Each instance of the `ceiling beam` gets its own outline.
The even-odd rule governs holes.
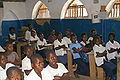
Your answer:
[[[0,0],[0,1],[9,2],[25,2],[27,0]]]

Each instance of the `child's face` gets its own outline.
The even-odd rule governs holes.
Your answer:
[[[57,63],[57,59],[55,53],[50,53],[48,57],[48,59],[49,63],[53,65]]]
[[[14,33],[14,29],[11,29],[10,32],[13,33]]]
[[[71,38],[72,43],[76,43],[77,39],[77,37],[76,36],[72,36],[72,40]]]
[[[37,59],[33,59],[35,60],[33,64],[32,65],[32,66],[34,69],[39,71],[40,73],[43,69],[44,65],[43,59],[41,58],[35,58]]]
[[[96,45],[98,45],[100,44],[100,39],[96,39],[96,43],[95,41]]]
[[[66,30],[68,31],[65,31],[65,34],[68,36],[70,36],[70,31]]]
[[[8,44],[6,47],[7,51],[8,51],[12,52],[13,50],[13,44]]]
[[[60,39],[62,39],[62,34],[58,34],[57,38]]]
[[[96,35],[96,30],[94,31],[92,31],[91,35],[94,36]]]
[[[5,65],[7,62],[7,57],[3,55],[0,55],[0,63],[1,65]]]
[[[31,32],[31,36],[35,36],[35,32]]]
[[[112,35],[110,35],[109,38],[110,41],[113,41],[114,40],[114,36]]]
[[[13,70],[15,71],[11,71],[8,76],[9,78],[9,80],[21,80],[20,72],[17,70]]]
[[[44,36],[42,33],[41,35],[39,35],[40,40],[43,40]]]
[[[87,39],[87,35],[83,35],[82,38],[83,41],[86,41]]]
[[[25,52],[26,56],[30,58],[33,54],[33,49],[31,48],[27,48],[27,50]]]
[[[55,34],[55,30],[52,30],[51,33],[51,35],[54,35]]]

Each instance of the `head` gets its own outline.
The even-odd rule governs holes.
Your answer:
[[[73,35],[72,33],[71,38],[72,43],[76,43],[77,39],[77,37],[74,33]]]
[[[111,34],[110,32],[108,37],[111,42],[115,39],[115,33],[111,32]]]
[[[62,34],[63,33],[59,32],[57,34],[57,39],[60,40],[62,39]]]
[[[101,40],[99,36],[96,36],[93,41],[94,41],[94,44],[99,45],[101,42]]]
[[[5,56],[3,52],[0,52],[0,66],[2,66],[6,65],[7,61],[7,57]]]
[[[91,35],[94,37],[96,34],[96,29],[92,29],[91,31]]]
[[[8,68],[6,72],[7,76],[7,79],[10,80],[21,80],[21,70],[19,68],[15,67],[12,67]]]
[[[51,65],[55,65],[57,62],[57,60],[55,52],[52,50],[47,50],[46,53],[46,59],[49,63]]]
[[[24,53],[29,59],[33,54],[33,50],[32,46],[27,45],[27,46],[24,47]]]
[[[82,33],[81,36],[81,40],[85,42],[86,40],[87,42],[87,33]]]
[[[65,35],[68,37],[70,37],[71,31],[70,33],[70,29],[66,29],[65,31]]]
[[[39,39],[42,40],[44,39],[44,37],[43,33],[39,33]]]
[[[15,29],[14,27],[10,27],[9,29],[10,33],[14,33]]]
[[[5,50],[9,52],[12,52],[13,50],[13,46],[12,42],[6,42],[5,45]]]
[[[35,31],[32,30],[31,32],[31,36],[35,37],[36,34]]]
[[[31,30],[33,29],[33,24],[32,23],[28,23],[28,27],[30,31]]]
[[[55,35],[55,30],[51,29],[53,30],[50,30],[50,34],[53,35]]]
[[[44,64],[42,56],[39,55],[39,54],[35,54],[31,56],[31,64],[33,69],[40,72],[43,70]]]

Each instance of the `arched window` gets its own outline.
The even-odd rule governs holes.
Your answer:
[[[86,17],[88,17],[88,15],[87,11],[85,7],[82,3],[82,2],[79,1],[81,0],[73,0],[68,7],[65,15],[65,18],[76,18],[83,17],[81,18]]]
[[[120,17],[120,0],[116,0],[116,1],[111,10],[110,11],[109,17],[112,18],[116,18]]]

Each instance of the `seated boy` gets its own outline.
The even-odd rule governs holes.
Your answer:
[[[31,64],[33,69],[32,70],[26,79],[27,80],[53,80],[52,76],[47,72],[49,71],[44,70],[43,67],[44,67],[43,58],[38,54],[34,54],[33,56],[32,54],[31,60]]]
[[[57,60],[55,52],[52,50],[47,50],[46,53],[46,59],[49,63],[49,65],[45,68],[47,72],[48,71],[51,75],[53,78],[54,76],[54,80],[65,80],[69,78],[70,77],[68,73],[68,71],[62,63],[57,63]]]
[[[13,44],[11,42],[7,42],[5,43],[5,47],[6,51],[5,54],[7,58],[7,60],[8,62],[13,64],[16,65],[20,65],[20,60],[16,52],[13,51]]]
[[[31,63],[30,59],[33,54],[33,50],[31,46],[28,45],[24,47],[24,53],[26,56],[22,61],[22,70],[24,73],[24,80],[27,76],[31,71],[32,70]]]
[[[7,76],[6,77],[6,72],[9,67],[14,66],[13,64],[9,63],[7,63],[7,59],[5,55],[3,54],[5,53],[0,52],[0,80],[5,80]]]
[[[7,69],[6,73],[7,75],[7,79],[5,80],[21,80],[21,70],[19,68],[15,67],[11,67]]]

